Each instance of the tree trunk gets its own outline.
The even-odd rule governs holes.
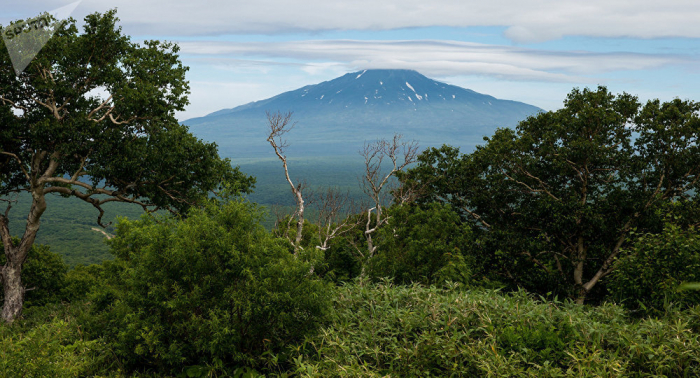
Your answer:
[[[4,301],[1,316],[3,321],[7,323],[12,323],[21,313],[24,301],[25,287],[22,285],[21,274],[22,267],[34,242],[40,226],[40,217],[46,209],[46,203],[42,187],[34,187],[32,191],[33,202],[27,218],[27,223],[24,234],[18,245],[14,245],[9,229],[9,221],[6,216],[0,216],[0,239],[2,239],[6,261],[5,265],[0,269],[4,293]]]
[[[586,285],[576,285],[576,291],[577,291],[575,299],[575,303],[579,305],[583,305],[588,294],[591,288],[587,288]]]
[[[298,213],[297,230],[295,240],[294,251],[294,255],[297,256],[298,252],[301,247],[301,242],[303,233],[304,219],[304,212],[305,208],[304,206],[304,202],[300,188],[298,188],[294,191],[297,201],[297,209]]]
[[[12,323],[21,313],[24,301],[25,288],[22,283],[21,276],[22,265],[23,264],[11,261],[8,254],[6,254],[7,260],[6,264],[2,267],[1,271],[4,294],[4,302],[1,315],[4,322],[8,323]]]

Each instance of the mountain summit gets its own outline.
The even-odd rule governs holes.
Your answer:
[[[355,154],[365,140],[372,140],[401,133],[408,139],[417,139],[423,147],[449,144],[471,149],[482,140],[483,136],[492,134],[497,127],[513,127],[521,120],[541,110],[537,107],[514,101],[502,100],[464,88],[432,80],[415,71],[375,69],[353,72],[329,81],[307,86],[266,99],[229,109],[220,110],[203,117],[184,121],[198,137],[216,141],[224,155],[236,157],[266,156],[272,152],[266,141],[265,111],[293,112],[297,127],[289,135],[290,147],[304,154],[320,155],[346,153]]]

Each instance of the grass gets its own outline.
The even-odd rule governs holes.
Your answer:
[[[690,377],[700,376],[699,308],[683,313],[670,313],[663,319],[631,320],[620,306],[608,304],[597,307],[579,306],[569,302],[547,302],[533,298],[524,292],[505,294],[490,290],[462,290],[455,286],[444,288],[414,286],[396,286],[386,283],[377,285],[350,285],[340,288],[335,300],[335,317],[332,323],[304,345],[296,367],[302,376],[313,377],[536,377],[640,377],[647,376]]]

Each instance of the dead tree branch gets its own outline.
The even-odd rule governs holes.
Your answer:
[[[325,251],[330,248],[330,241],[335,238],[351,231],[360,224],[361,220],[357,218],[353,221],[349,214],[353,214],[356,207],[348,192],[343,193],[338,190],[330,188],[318,195],[318,206],[319,212],[317,222],[320,240],[320,245],[315,248]]]
[[[367,209],[367,219],[364,234],[367,241],[367,259],[372,258],[377,248],[372,237],[379,227],[388,222],[389,218],[384,215],[384,208],[388,200],[388,193],[384,190],[391,178],[417,160],[418,145],[416,141],[403,141],[401,134],[395,134],[392,140],[380,139],[371,143],[366,142],[360,153],[365,159],[365,171],[361,181],[362,191],[370,197],[372,207]],[[391,162],[388,170],[382,166],[386,158]]]
[[[302,193],[304,188],[303,182],[295,185],[290,177],[288,167],[287,157],[284,153],[284,149],[288,146],[287,141],[282,137],[295,126],[295,123],[291,123],[292,112],[283,114],[279,112],[274,113],[266,112],[269,130],[269,134],[267,140],[273,148],[277,156],[282,162],[286,179],[294,196],[296,204],[296,210],[288,222],[287,229],[291,228],[291,220],[296,216],[297,224],[297,230],[295,240],[291,242],[296,256],[301,248],[301,243],[304,219],[305,204]]]

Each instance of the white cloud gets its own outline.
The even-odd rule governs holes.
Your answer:
[[[373,0],[303,0],[291,2],[286,0],[222,1],[125,0],[121,1],[92,0],[89,7],[106,9],[117,6],[125,24],[146,33],[192,34],[261,33],[278,33],[293,30],[317,31],[322,30],[380,30],[410,27],[439,26],[509,26],[506,35],[515,41],[524,42],[547,40],[569,35],[606,36],[626,36],[646,38],[682,36],[700,38],[700,2],[692,0],[623,0],[611,1],[607,0],[572,1],[550,0],[523,1],[513,0],[433,0],[384,0],[380,2]],[[61,4],[65,1],[56,1],[51,4]]]
[[[700,38],[700,2],[693,0],[596,0],[578,1],[544,0],[525,1],[519,0],[382,0],[300,0],[296,1],[280,0],[210,0],[200,1],[178,0],[93,0],[83,3],[79,9],[83,14],[117,7],[126,31],[131,34],[168,35],[212,35],[257,33],[278,34],[293,31],[355,30],[385,30],[401,28],[440,26],[462,27],[477,26],[500,26],[508,28],[505,35],[513,41],[525,43],[555,39],[570,35],[605,37],[629,37],[640,38],[681,37]],[[72,0],[42,0],[29,2],[16,2],[4,5],[3,13],[8,17],[15,14],[26,13],[30,14],[67,4]],[[0,24],[10,20],[0,17]]]
[[[183,54],[214,55],[221,61],[226,61],[225,56],[230,56],[233,62],[240,62],[242,57],[256,58],[256,64],[263,64],[267,58],[270,64],[279,64],[278,59],[295,60],[305,65],[303,69],[310,73],[332,68],[336,71],[372,68],[395,68],[414,69],[428,76],[482,75],[511,80],[563,82],[586,82],[592,80],[589,76],[618,71],[632,71],[658,68],[671,65],[689,63],[692,59],[684,56],[672,55],[628,53],[556,52],[515,47],[451,41],[383,41],[328,40],[324,41],[304,41],[256,43],[242,42],[200,42],[186,41],[180,43]]]

